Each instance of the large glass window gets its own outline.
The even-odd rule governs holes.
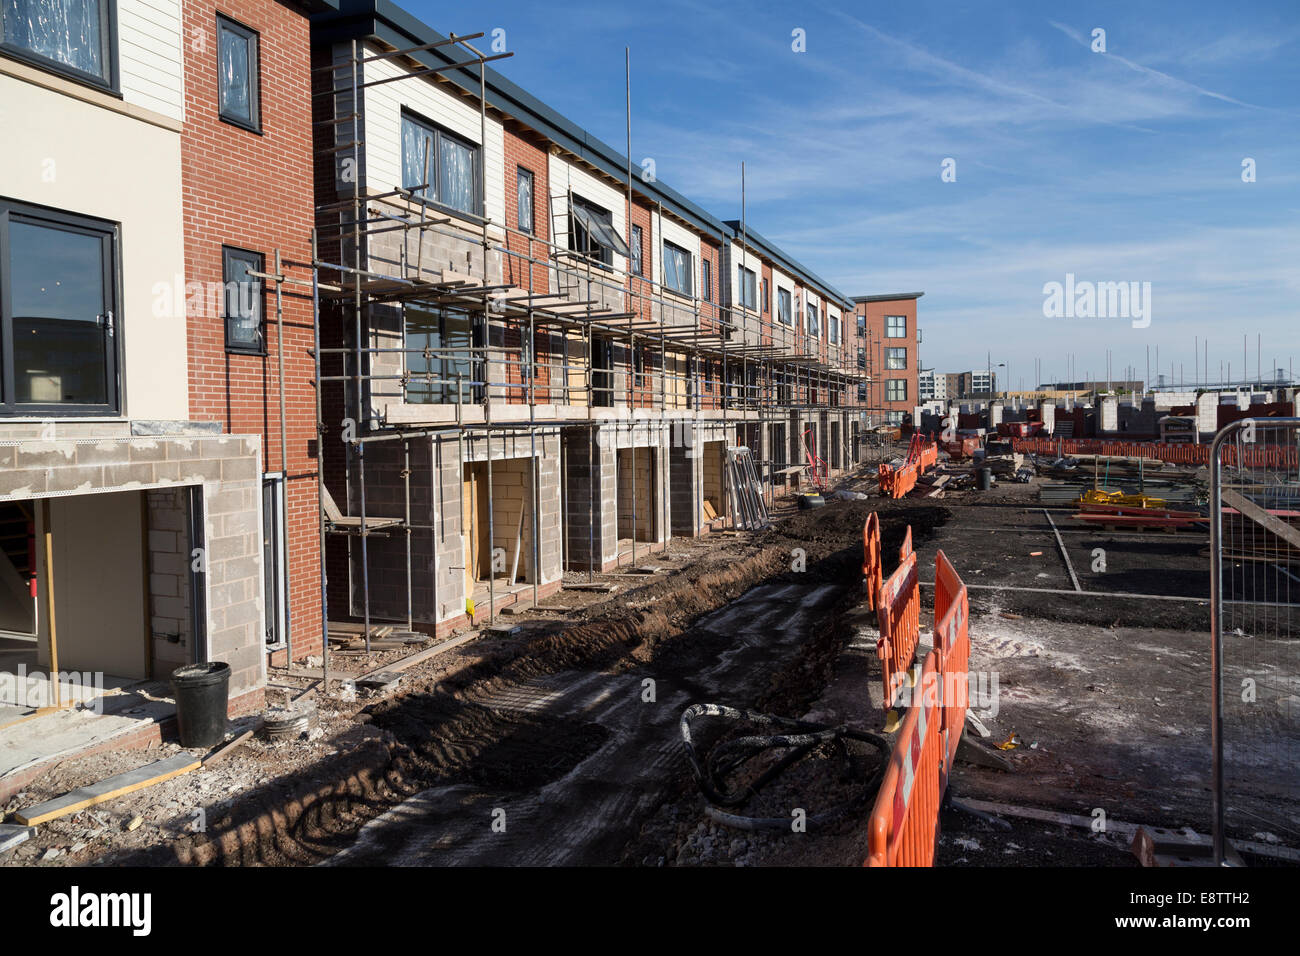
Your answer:
[[[907,348],[885,348],[885,368],[888,370],[903,370],[907,368]]]
[[[830,317],[828,314],[828,323],[827,323],[829,342],[832,344],[838,344],[840,339],[840,317]]]
[[[254,131],[260,128],[259,87],[258,36],[255,32],[223,16],[217,15],[218,57],[218,105],[220,118]]]
[[[813,337],[820,337],[820,322],[818,306],[809,302],[806,307],[807,313],[807,317],[806,330],[807,334]]]
[[[259,354],[265,353],[264,320],[264,300],[262,279],[250,274],[264,271],[264,257],[259,253],[223,246],[223,275],[225,310],[226,349]]]
[[[519,231],[531,234],[534,232],[534,176],[531,171],[522,167],[517,167],[517,218]]]
[[[885,322],[886,326],[885,333],[886,337],[894,338],[907,337],[907,316],[885,316]]]
[[[0,0],[0,49],[77,79],[108,88],[115,88],[115,18],[112,0]]]
[[[664,286],[670,290],[688,296],[692,296],[692,257],[689,252],[665,240],[663,244],[664,272]]]
[[[893,402],[907,401],[907,381],[904,379],[891,379],[886,382],[886,400]]]
[[[475,348],[481,345],[481,330],[477,329],[470,315],[463,310],[446,307],[426,308],[411,304],[406,307],[406,358],[408,377],[406,401],[415,404],[439,404],[474,403],[481,399],[482,387],[479,382],[482,365]]]
[[[0,310],[2,314],[3,410],[28,415],[46,408],[52,413],[111,414],[118,409],[116,345],[116,230],[111,224],[0,201]]]
[[[738,278],[740,303],[743,308],[750,309],[756,309],[757,305],[756,290],[756,276],[753,271],[743,267],[738,267]]]
[[[792,299],[790,291],[785,289],[777,289],[778,320],[783,324],[788,326],[792,324]]]
[[[479,215],[477,176],[479,148],[436,126],[404,112],[402,119],[402,180],[404,188],[412,189],[416,196],[470,215]]]

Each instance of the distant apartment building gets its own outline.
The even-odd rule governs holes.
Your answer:
[[[990,399],[994,397],[997,387],[997,375],[995,370],[976,370],[956,373],[948,373],[946,377],[948,396],[949,400],[980,399]]]
[[[919,373],[918,350],[920,339],[917,323],[917,303],[923,292],[860,296],[853,299],[858,331],[857,346],[859,367],[865,370],[870,379],[863,390],[866,406],[875,424],[901,424],[919,403]]]
[[[946,401],[948,397],[948,378],[945,374],[937,372],[933,369],[925,369],[918,372],[918,394],[920,402],[941,401]]]

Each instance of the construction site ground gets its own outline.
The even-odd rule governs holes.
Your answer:
[[[951,788],[958,799],[1205,833],[1210,820],[1208,710],[1208,566],[1204,532],[1113,533],[1070,523],[1068,508],[1052,508],[1069,564],[1031,485],[999,485],[990,491],[949,492],[945,498],[838,500],[805,512],[782,498],[772,530],[682,539],[636,563],[660,568],[594,576],[617,587],[612,593],[568,589],[497,620],[506,630],[487,632],[406,670],[395,689],[377,696],[318,693],[311,667],[272,671],[272,700],[310,692],[321,722],[306,740],[273,742],[254,737],[219,763],[41,826],[30,841],[0,856],[2,864],[665,865],[860,865],[866,856],[869,806],[861,785],[878,763],[873,753],[820,747],[732,813],[773,818],[850,806],[837,820],[805,830],[744,830],[715,821],[690,774],[677,724],[688,703],[708,702],[880,732],[875,617],[862,608],[861,539],[867,513],[880,513],[887,574],[909,525],[921,560],[923,643],[928,640],[935,552],[942,548],[971,589],[971,670],[997,676],[995,706],[975,709],[1011,772],[958,763]],[[1005,817],[1001,824],[957,810],[944,810],[939,865],[1136,865],[1124,827],[1094,828]],[[1260,843],[1297,845],[1300,811],[1269,771],[1275,760],[1300,758],[1300,746],[1288,739],[1254,760],[1239,753],[1238,798],[1264,822],[1233,834]],[[9,812],[179,750],[168,743],[160,749],[70,759],[4,807]],[[331,671],[361,673],[400,659],[413,649],[391,649],[365,657],[331,658]],[[865,470],[842,487],[869,493],[874,483]],[[740,730],[735,725],[707,730],[701,747]]]

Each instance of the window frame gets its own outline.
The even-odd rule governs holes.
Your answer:
[[[266,298],[266,283],[262,280],[258,280],[260,292],[257,303],[259,307],[258,338],[261,345],[254,347],[237,343],[232,344],[231,333],[231,317],[228,313],[228,284],[235,280],[229,279],[229,263],[242,257],[249,257],[257,263],[254,271],[265,272],[265,255],[259,251],[222,244],[222,315],[225,351],[230,354],[235,354],[265,357],[268,353],[267,349]]]
[[[783,289],[778,287],[777,292],[777,318],[780,323],[789,327],[793,327],[793,298],[791,290]]]
[[[533,171],[521,165],[517,165],[516,194],[516,207],[517,227],[520,232],[530,235],[536,235],[536,190],[536,178]],[[526,178],[529,184],[528,192],[529,214],[526,224],[520,213],[521,198],[522,194],[518,186]]]
[[[23,62],[40,69],[100,90],[122,99],[120,88],[118,22],[117,0],[99,0],[100,10],[101,61],[104,65],[104,76],[97,76],[23,47],[4,41],[3,12],[0,9],[0,54]]]
[[[885,400],[889,402],[908,402],[907,387],[907,379],[904,378],[886,379],[886,395]],[[901,397],[896,397],[892,394],[897,390],[902,392]]]
[[[884,318],[884,338],[908,338],[907,326],[907,315],[886,315]],[[893,320],[900,320],[902,331],[897,333],[890,330],[893,328]]]
[[[120,224],[96,218],[0,198],[0,418],[55,417],[120,417],[123,412],[123,350],[124,327],[121,304],[124,300]],[[9,226],[15,215],[21,220],[30,220],[68,231],[97,236],[101,239],[103,271],[101,281],[112,318],[111,345],[105,349],[105,380],[109,393],[109,401],[103,404],[44,403],[21,403],[16,400],[16,372],[14,364],[11,266],[9,252]]]
[[[403,125],[408,121],[432,135],[431,175],[426,194],[411,192],[412,199],[455,216],[483,217],[484,203],[481,187],[481,165],[483,161],[482,146],[439,125],[411,108],[404,105],[400,107],[399,128],[399,164],[405,165]],[[469,149],[471,156],[471,176],[473,193],[471,204],[473,211],[464,210],[444,203],[440,194],[442,142],[444,137],[461,146]],[[405,183],[403,174],[403,189],[410,190],[414,188]],[[427,195],[431,190],[435,196]]]
[[[217,114],[221,121],[257,134],[262,135],[262,119],[260,87],[260,33],[224,13],[217,12],[215,16],[216,26],[216,42]],[[226,113],[222,103],[222,86],[220,73],[221,55],[221,39],[223,28],[248,40],[250,50],[249,87],[250,120]]]
[[[570,213],[569,218],[569,250],[589,260],[598,267],[612,271],[615,251],[602,243],[592,240],[591,236],[587,235],[587,248],[579,248],[578,237],[578,229],[587,229]],[[582,207],[589,215],[596,214],[607,219],[613,232],[613,212],[577,194],[570,193],[570,204],[574,207]]]
[[[701,297],[704,302],[712,302],[712,287],[713,283],[712,278],[712,261],[701,255]]]
[[[662,283],[664,289],[685,297],[693,298],[694,274],[693,253],[665,239],[662,242],[663,250],[661,268],[663,274]],[[684,289],[676,287],[668,283],[668,271],[666,267],[669,249],[681,254],[684,258],[684,268],[683,272],[686,287]]]
[[[758,293],[758,277],[755,271],[737,263],[738,298],[741,308],[747,311],[757,311],[758,307],[757,297]],[[750,295],[746,295],[747,289],[751,291]],[[747,283],[747,278],[753,281]]]
[[[759,281],[760,283],[760,306],[762,314],[770,314],[770,285],[769,280],[765,277],[761,277]]]
[[[907,370],[907,353],[908,349],[904,346],[900,347],[889,346],[885,348],[884,365],[884,369],[888,371],[903,371]],[[892,364],[899,359],[890,353],[903,353],[901,358],[902,364]]]
[[[819,311],[819,307],[813,303],[807,302],[805,305],[805,332],[808,336],[820,340],[821,336],[821,325]]]
[[[644,277],[644,235],[641,226],[633,224],[630,230],[629,250],[632,254],[630,258],[629,271],[633,276]]]

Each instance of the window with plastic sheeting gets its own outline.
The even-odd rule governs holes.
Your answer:
[[[710,260],[701,258],[701,296],[704,302],[712,302],[712,264]]]
[[[788,326],[792,325],[792,300],[791,291],[784,289],[777,289],[778,320],[783,324]]]
[[[631,242],[630,246],[631,256],[631,273],[638,276],[644,276],[643,257],[643,233],[641,227],[633,224],[631,231]]]
[[[523,232],[532,234],[534,230],[534,201],[533,196],[534,176],[531,171],[522,167],[517,167],[517,215],[518,229]]]
[[[905,370],[907,367],[907,349],[891,347],[885,350],[885,368],[888,370]]]
[[[601,265],[612,267],[614,254],[631,259],[631,250],[614,228],[611,212],[575,195],[570,202],[570,250],[583,254]]]
[[[748,309],[756,309],[756,277],[753,271],[743,267],[738,267],[739,298],[742,307]]]
[[[225,298],[226,347],[229,351],[265,354],[263,283],[260,278],[249,274],[264,272],[264,257],[259,253],[223,246],[223,279]]]
[[[693,274],[691,253],[665,240],[663,244],[664,272],[664,286],[670,290],[686,296],[693,296]]]
[[[108,89],[116,89],[116,12],[114,0],[0,0],[0,51],[79,80]]]
[[[217,15],[218,95],[218,112],[221,119],[254,132],[260,132],[258,33],[222,15]]]
[[[405,111],[402,116],[402,185],[417,197],[466,214],[480,215],[480,206],[477,170],[480,159],[478,147]]]
[[[807,318],[806,331],[808,335],[815,337],[820,337],[820,325],[819,312],[818,307],[814,304],[810,303],[806,305],[807,313]]]

